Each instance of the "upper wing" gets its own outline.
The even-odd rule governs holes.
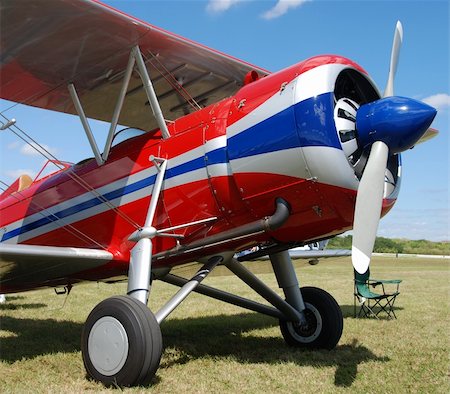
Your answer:
[[[93,118],[106,121],[111,119],[131,48],[138,44],[144,57],[164,114],[167,119],[175,119],[189,112],[190,107],[174,86],[178,83],[201,105],[209,104],[235,93],[250,69],[266,75],[267,71],[162,30],[100,3],[86,0],[30,0],[24,1],[2,0],[0,4],[0,38],[1,42],[0,75],[0,98],[48,109],[75,114],[74,108],[67,89],[68,83],[74,83],[87,116]],[[156,125],[139,76],[132,75],[119,123],[131,127],[137,127],[147,130],[154,129]]]
[[[54,281],[61,278],[103,265],[113,260],[113,254],[109,252],[101,250],[66,247],[57,247],[43,246],[0,243],[0,292],[10,292],[45,285],[45,282]]]

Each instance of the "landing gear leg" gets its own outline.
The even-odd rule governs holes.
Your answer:
[[[160,327],[154,315],[146,305],[150,288],[152,242],[147,238],[141,238],[133,249],[130,264],[127,296],[120,296],[108,298],[97,305],[92,311],[88,317],[83,330],[81,347],[84,364],[88,375],[108,386],[114,384],[120,387],[125,386],[141,385],[149,383],[158,368],[162,352],[162,339]]]
[[[145,238],[141,238],[131,251],[131,256],[129,268],[128,279],[127,295],[138,300],[147,306],[147,304],[150,291],[151,269],[152,245],[151,239]]]
[[[157,234],[157,230],[151,226],[156,209],[167,164],[167,160],[153,158],[158,171],[144,227],[133,233],[129,238],[137,243],[131,251],[127,296],[112,297],[101,302],[92,311],[88,317],[83,330],[81,347],[84,364],[88,375],[106,385],[129,386],[147,384],[153,377],[159,365],[162,352],[162,339],[160,327],[154,315],[147,307],[148,296],[150,291],[152,248],[152,240]]]
[[[305,310],[305,306],[299,286],[296,274],[288,250],[269,255],[279,287],[282,289],[285,295],[286,301],[301,313]]]
[[[333,349],[337,344],[342,334],[343,328],[343,317],[339,306],[333,297],[328,293],[321,289],[313,287],[307,287],[299,288],[297,279],[291,259],[287,251],[270,255],[271,260],[279,286],[283,289],[287,302],[297,309],[301,314],[302,318],[301,322],[290,321],[283,319],[280,320],[280,326],[281,332],[287,344],[294,347],[313,348]]]

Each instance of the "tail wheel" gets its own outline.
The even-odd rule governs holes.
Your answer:
[[[288,321],[280,320],[280,326],[281,332],[287,344],[294,347],[328,349],[333,349],[338,343],[343,331],[343,318],[341,310],[334,298],[328,293],[321,289],[313,287],[305,287],[300,289],[306,308],[304,312],[307,323],[306,325],[301,325]]]
[[[127,296],[116,296],[107,299],[98,304],[90,313],[83,328],[81,346],[83,360],[88,376],[108,386],[112,384],[122,386],[142,385],[149,383],[155,374],[160,362],[162,351],[162,338],[160,328],[154,316],[147,306],[135,299]]]

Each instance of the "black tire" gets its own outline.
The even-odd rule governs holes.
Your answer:
[[[135,299],[127,296],[116,296],[107,299],[98,304],[90,313],[83,328],[81,343],[81,348],[83,360],[87,373],[93,379],[101,382],[107,386],[114,385],[121,386],[131,386],[148,384],[154,376],[159,365],[162,352],[162,339],[160,327],[152,313],[146,305]]]
[[[306,307],[305,316],[308,322],[307,327],[302,327],[289,321],[280,320],[280,327],[283,337],[288,345],[295,347],[333,350],[339,341],[343,330],[343,318],[341,310],[334,298],[328,293],[321,289],[313,287],[304,287],[300,289]]]

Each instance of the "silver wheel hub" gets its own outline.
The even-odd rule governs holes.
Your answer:
[[[106,376],[111,376],[119,372],[125,364],[128,354],[129,347],[127,334],[125,329],[119,321],[113,317],[106,316],[99,319],[93,326],[90,332],[88,340],[88,349],[89,357],[93,365],[98,372]]]
[[[310,316],[307,320],[309,320],[309,325],[314,324],[314,326],[309,329],[307,335],[301,333],[301,329],[295,327],[292,322],[288,322],[287,325],[288,330],[294,339],[301,343],[310,343],[317,339],[320,334],[322,330],[322,319],[318,310],[312,305],[308,303],[304,303]]]

